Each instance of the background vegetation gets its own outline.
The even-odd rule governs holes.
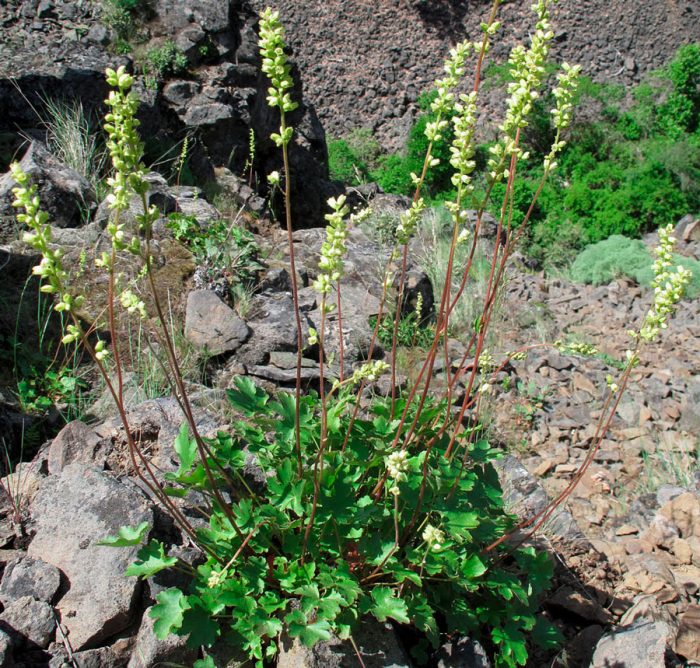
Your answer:
[[[579,92],[579,106],[583,111],[570,130],[556,175],[546,182],[530,221],[526,244],[527,253],[542,266],[560,267],[570,262],[581,248],[614,235],[637,236],[700,210],[700,88],[700,44],[682,46],[669,65],[626,93],[621,85],[596,83],[583,78]],[[385,191],[406,195],[412,192],[410,172],[419,172],[427,144],[424,132],[426,124],[435,118],[429,110],[430,97],[424,94],[419,102],[423,111],[411,130],[403,152],[384,156],[366,150],[373,140],[367,131],[356,131],[346,138],[329,141],[329,158],[332,177],[351,183],[374,179]],[[523,139],[531,158],[518,164],[519,174],[513,200],[513,221],[521,223],[542,176],[542,159],[554,136],[548,110],[552,107],[551,95],[543,95],[536,103]],[[425,194],[434,204],[452,196],[446,147],[435,154],[442,161],[426,182]],[[498,86],[508,79],[508,66],[490,66],[487,71],[487,82]],[[480,167],[484,165],[490,143],[480,145],[476,156]],[[491,202],[500,202],[507,186],[497,183]],[[484,182],[475,197],[483,197]]]

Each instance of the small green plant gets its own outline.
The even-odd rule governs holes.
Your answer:
[[[371,173],[380,165],[381,147],[368,128],[357,128],[341,139],[333,139],[328,142],[328,154],[329,170],[331,178],[350,185],[359,185],[371,179]]]
[[[550,390],[548,387],[540,388],[532,381],[526,382],[520,381],[516,383],[516,388],[518,399],[514,407],[516,417],[516,421],[523,425],[532,426],[538,412],[544,409]]]
[[[230,283],[254,284],[257,272],[263,267],[259,264],[260,249],[251,232],[240,225],[221,219],[215,220],[202,227],[194,216],[189,216],[179,213],[171,213],[168,218],[168,228],[172,230],[174,237],[190,249],[198,263],[213,270],[225,270],[230,278]]]
[[[654,492],[662,485],[670,485],[679,486],[688,489],[694,489],[696,474],[700,469],[700,441],[698,441],[694,449],[690,448],[677,450],[661,443],[657,444],[653,453],[647,452],[642,453],[644,464],[643,471],[636,489],[633,494],[633,498],[637,498],[639,494]]]
[[[67,368],[60,368],[55,371],[50,369],[40,372],[36,369],[31,369],[17,382],[17,395],[23,411],[44,413],[54,406],[63,405],[73,415],[80,404],[80,397],[81,391],[86,390],[89,385]]]
[[[397,345],[405,347],[414,347],[426,349],[432,344],[434,337],[434,329],[426,325],[414,310],[400,318],[397,333]],[[392,346],[395,317],[391,314],[387,314],[378,326],[378,340],[384,346],[389,348]],[[377,324],[377,316],[372,316],[369,321],[373,329]]]
[[[117,39],[115,43],[119,47],[118,53],[129,53],[131,49],[131,43],[137,35],[137,19],[143,12],[146,4],[144,0],[100,0],[102,21],[114,31]]]
[[[364,183],[368,180],[368,171],[366,165],[356,157],[345,140],[341,139],[337,139],[328,141],[328,159],[329,171],[331,179],[340,181],[350,185],[358,185]]]
[[[187,58],[183,52],[177,48],[176,44],[171,40],[167,40],[162,45],[149,49],[146,55],[144,67],[147,73],[154,75],[161,79],[167,76],[180,74],[186,70],[188,63]]]

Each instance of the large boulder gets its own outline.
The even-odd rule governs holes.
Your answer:
[[[596,646],[590,668],[609,668],[613,666],[636,668],[656,668],[667,665],[666,660],[669,643],[673,632],[666,622],[642,619],[629,627],[618,630],[603,636]]]
[[[235,351],[247,340],[250,334],[250,330],[244,321],[211,290],[198,290],[190,293],[187,302],[185,325],[185,336],[196,348],[205,350],[210,354],[215,356]]]
[[[153,513],[143,496],[135,487],[121,483],[107,474],[79,463],[67,465],[60,474],[46,478],[31,506],[35,535],[28,549],[28,555],[53,565],[65,574],[68,589],[55,606],[74,650],[88,649],[129,626],[139,591],[138,581],[123,574],[133,560],[139,547],[115,548],[98,545],[99,541],[110,535],[115,535],[121,526],[153,521]]]

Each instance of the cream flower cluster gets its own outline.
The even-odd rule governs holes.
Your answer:
[[[73,295],[68,292],[65,285],[69,274],[64,270],[62,262],[63,252],[59,249],[52,249],[50,245],[52,237],[48,214],[42,210],[36,184],[30,184],[29,177],[21,168],[18,163],[12,163],[11,168],[11,176],[18,185],[13,190],[14,198],[13,207],[25,210],[15,215],[19,223],[26,225],[29,229],[24,235],[24,241],[42,254],[41,262],[33,268],[33,274],[40,277],[42,283],[41,292],[58,295],[54,308],[57,312],[69,312],[80,307],[84,300],[83,295]],[[69,332],[64,338],[64,343],[69,343],[77,339],[81,331],[72,325],[75,332]]]
[[[337,198],[330,198],[327,203],[332,210],[331,214],[326,214],[325,218],[328,222],[326,229],[326,240],[322,243],[319,265],[320,272],[314,284],[315,289],[324,296],[330,294],[333,284],[341,280],[343,274],[344,264],[343,260],[347,251],[346,242],[348,232],[346,217],[350,210],[346,205],[346,195],[341,195]]]
[[[270,78],[271,85],[268,90],[267,102],[270,106],[279,108],[282,114],[295,110],[299,106],[291,98],[290,89],[294,88],[291,74],[291,68],[284,50],[285,46],[285,32],[279,18],[279,12],[266,8],[261,15],[259,29],[259,45],[262,58],[262,71]],[[290,127],[281,127],[279,133],[273,133],[271,137],[278,147],[289,144],[294,130]]]
[[[380,376],[387,372],[390,368],[389,364],[381,360],[375,360],[364,363],[360,368],[355,370],[350,380],[351,384],[356,384],[364,380],[371,382],[376,382]]]
[[[399,222],[395,230],[395,234],[398,244],[403,245],[407,244],[414,235],[416,231],[418,223],[425,209],[425,202],[423,198],[419,198],[418,200],[414,201],[409,209],[400,214]]]
[[[444,118],[452,112],[454,100],[454,95],[452,91],[459,83],[465,72],[465,61],[473,45],[469,42],[465,41],[458,44],[450,50],[449,58],[445,62],[444,69],[447,76],[441,79],[436,80],[435,85],[438,94],[431,104],[431,109],[437,116],[436,120],[428,123],[424,133],[430,142],[437,142],[443,138],[443,133],[450,123]]]
[[[509,58],[510,72],[514,80],[508,87],[509,95],[505,117],[500,129],[504,137],[490,149],[492,156],[489,160],[488,166],[490,180],[499,181],[508,177],[507,161],[514,155],[524,160],[528,155],[518,148],[515,138],[517,130],[527,126],[527,117],[531,111],[533,102],[539,97],[539,91],[545,75],[545,64],[549,53],[551,40],[554,36],[549,19],[549,7],[553,0],[539,0],[531,6],[538,18],[535,31],[532,37],[529,49],[519,44],[512,50]]]
[[[436,527],[428,523],[421,534],[423,539],[433,551],[438,551],[442,548],[445,541],[445,535],[443,531]]]
[[[115,250],[127,249],[134,254],[140,254],[140,239],[136,234],[128,238],[123,223],[119,222],[119,212],[128,209],[132,194],[139,195],[144,203],[144,211],[135,217],[140,229],[147,232],[160,215],[156,206],[145,207],[145,198],[150,184],[145,180],[146,169],[142,162],[143,146],[138,132],[139,122],[136,116],[139,101],[130,89],[133,84],[133,78],[122,65],[116,70],[106,69],[106,78],[109,85],[113,87],[105,103],[111,109],[105,117],[106,122],[104,128],[108,135],[107,145],[114,169],[113,175],[106,180],[111,191],[107,197],[108,205],[118,214],[111,218],[106,228]],[[99,262],[100,266],[108,267],[111,261],[110,257],[105,253]]]
[[[673,263],[673,249],[676,239],[672,236],[673,228],[670,224],[659,229],[659,244],[655,251],[657,258],[653,266],[655,277],[652,283],[652,287],[654,291],[654,299],[638,335],[644,340],[650,342],[657,338],[661,330],[667,328],[667,319],[673,313],[675,305],[679,302],[692,275],[690,271],[681,266],[677,266],[674,272],[671,268]]]
[[[385,460],[388,477],[392,480],[392,484],[389,488],[389,492],[395,496],[400,495],[400,489],[397,484],[407,479],[406,473],[409,469],[408,454],[405,450],[397,450],[388,455]]]
[[[554,157],[565,147],[566,142],[559,139],[560,132],[571,124],[573,113],[573,105],[581,69],[579,65],[572,66],[563,62],[561,71],[557,74],[558,84],[552,92],[556,100],[556,106],[551,111],[554,125],[557,129],[557,137],[553,143],[549,153],[544,159],[544,168],[547,173],[558,167]]]

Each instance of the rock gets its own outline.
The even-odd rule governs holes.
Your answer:
[[[218,167],[215,171],[217,185],[241,207],[245,206],[247,209],[261,215],[267,208],[267,203],[266,199],[258,195],[256,191],[251,188],[244,179],[236,175],[226,168],[222,167]]]
[[[660,509],[659,515],[665,517],[676,526],[682,538],[686,538],[690,536],[700,536],[700,498],[695,493],[687,492],[676,497]]]
[[[545,508],[549,501],[547,494],[539,483],[515,457],[507,456],[501,460],[494,462],[504,494],[504,500],[508,507],[521,518],[530,518]],[[545,525],[550,535],[555,535],[565,540],[575,542],[584,539],[583,535],[579,529],[574,518],[568,510],[561,507],[554,512]]]
[[[10,603],[0,616],[0,628],[10,635],[18,643],[26,643],[41,648],[47,648],[54,635],[55,621],[52,607],[44,602],[35,600],[32,596],[25,596]]]
[[[569,614],[573,614],[588,622],[604,625],[609,623],[612,618],[609,612],[603,608],[597,600],[590,596],[587,596],[578,589],[565,585],[558,590],[551,596],[547,598],[548,605],[562,610]]]
[[[675,228],[674,233],[675,237],[682,240],[687,243],[700,241],[700,218],[697,218],[689,214],[680,219]]]
[[[81,668],[122,668],[125,664],[125,656],[121,655],[109,647],[103,647],[74,653],[75,662]],[[65,666],[72,668],[71,664],[66,662]]]
[[[93,24],[88,31],[86,36],[87,40],[96,44],[103,46],[107,45],[109,42],[109,33],[105,26],[98,24]]]
[[[33,465],[33,463],[27,463],[12,473],[0,479],[0,489],[11,490],[13,497],[13,503],[18,503],[22,510],[31,503],[36,494],[44,477],[37,470],[38,467]]]
[[[12,638],[4,631],[0,629],[0,667],[5,668],[15,665],[12,658]]]
[[[126,371],[123,375],[124,392],[123,397],[124,406],[129,410],[146,401],[148,397],[142,383],[134,373]],[[115,408],[114,399],[109,389],[106,387],[94,403],[90,406],[86,412],[87,419],[106,420],[115,415]],[[94,464],[98,466],[103,466],[102,453],[95,452]],[[86,455],[88,451],[82,450],[81,457]],[[111,379],[115,380],[116,376]]]
[[[664,622],[649,622],[645,620],[640,620],[631,626],[605,635],[597,644],[593,657],[590,668],[610,668],[614,666],[622,668],[658,668],[666,665],[665,661],[666,649],[671,633],[671,628]]]
[[[187,638],[170,634],[165,641],[159,640],[155,635],[153,627],[155,621],[149,614],[151,607],[144,611],[141,623],[135,642],[132,654],[128,664],[128,668],[150,668],[156,665],[168,663],[190,665],[195,661],[197,654],[195,650],[187,648],[186,644]]]
[[[21,167],[31,178],[31,182],[37,185],[42,208],[50,215],[50,224],[60,227],[76,227],[87,222],[86,215],[96,206],[95,195],[87,180],[53,156],[41,142],[33,141],[20,162]],[[16,185],[9,172],[0,179],[0,242],[13,239],[15,226],[15,210],[12,206],[13,199],[12,190]]]
[[[678,630],[674,646],[675,652],[683,657],[688,661],[700,663],[700,605],[695,604],[691,604],[681,616]]]
[[[464,637],[457,640],[448,642],[441,647],[437,655],[437,668],[491,668],[491,664],[483,648],[480,643],[469,638]]]
[[[240,347],[235,356],[238,361],[251,366],[266,364],[270,353],[274,351],[296,351],[297,334],[293,301],[291,295],[282,292],[254,296],[247,317],[247,324],[252,329],[252,334],[247,342]],[[302,341],[307,341],[310,324],[307,316],[302,311],[301,315],[302,329]]]
[[[191,292],[188,296],[185,323],[185,337],[197,347],[206,351],[212,355],[219,355],[236,351],[249,337],[250,331],[245,322],[212,291],[208,290],[199,290]]]
[[[585,628],[566,644],[561,653],[558,661],[552,665],[558,668],[566,666],[578,666],[588,668],[596,645],[604,633],[602,626],[592,625]]]
[[[343,642],[335,640],[319,643],[312,649],[305,648],[297,639],[293,640],[286,638],[280,644],[277,668],[349,668],[358,665],[357,655],[351,644],[347,641]],[[364,620],[352,634],[366,668],[408,668],[411,664],[400,645],[391,625],[368,620]]]
[[[11,561],[6,567],[0,585],[0,600],[3,604],[26,596],[30,596],[40,601],[51,603],[60,586],[61,576],[60,571],[52,565],[40,560],[26,556]]]
[[[678,559],[681,564],[691,564],[693,559],[693,551],[691,546],[686,539],[678,538],[672,542],[672,552]]]
[[[89,464],[96,462],[95,454],[100,442],[100,438],[95,431],[79,420],[75,420],[67,424],[58,434],[51,444],[48,457],[48,465],[49,473],[53,475],[58,474],[65,466],[74,462]]]
[[[124,572],[134,558],[139,546],[119,549],[96,545],[98,541],[117,532],[122,525],[136,526],[143,521],[153,523],[153,514],[140,493],[131,486],[119,482],[97,469],[76,463],[66,466],[60,474],[45,479],[30,509],[36,533],[28,549],[29,555],[54,565],[65,574],[69,587],[56,606],[74,651],[87,649],[127,627],[131,621],[131,614],[139,588],[138,580],[124,576]]]

